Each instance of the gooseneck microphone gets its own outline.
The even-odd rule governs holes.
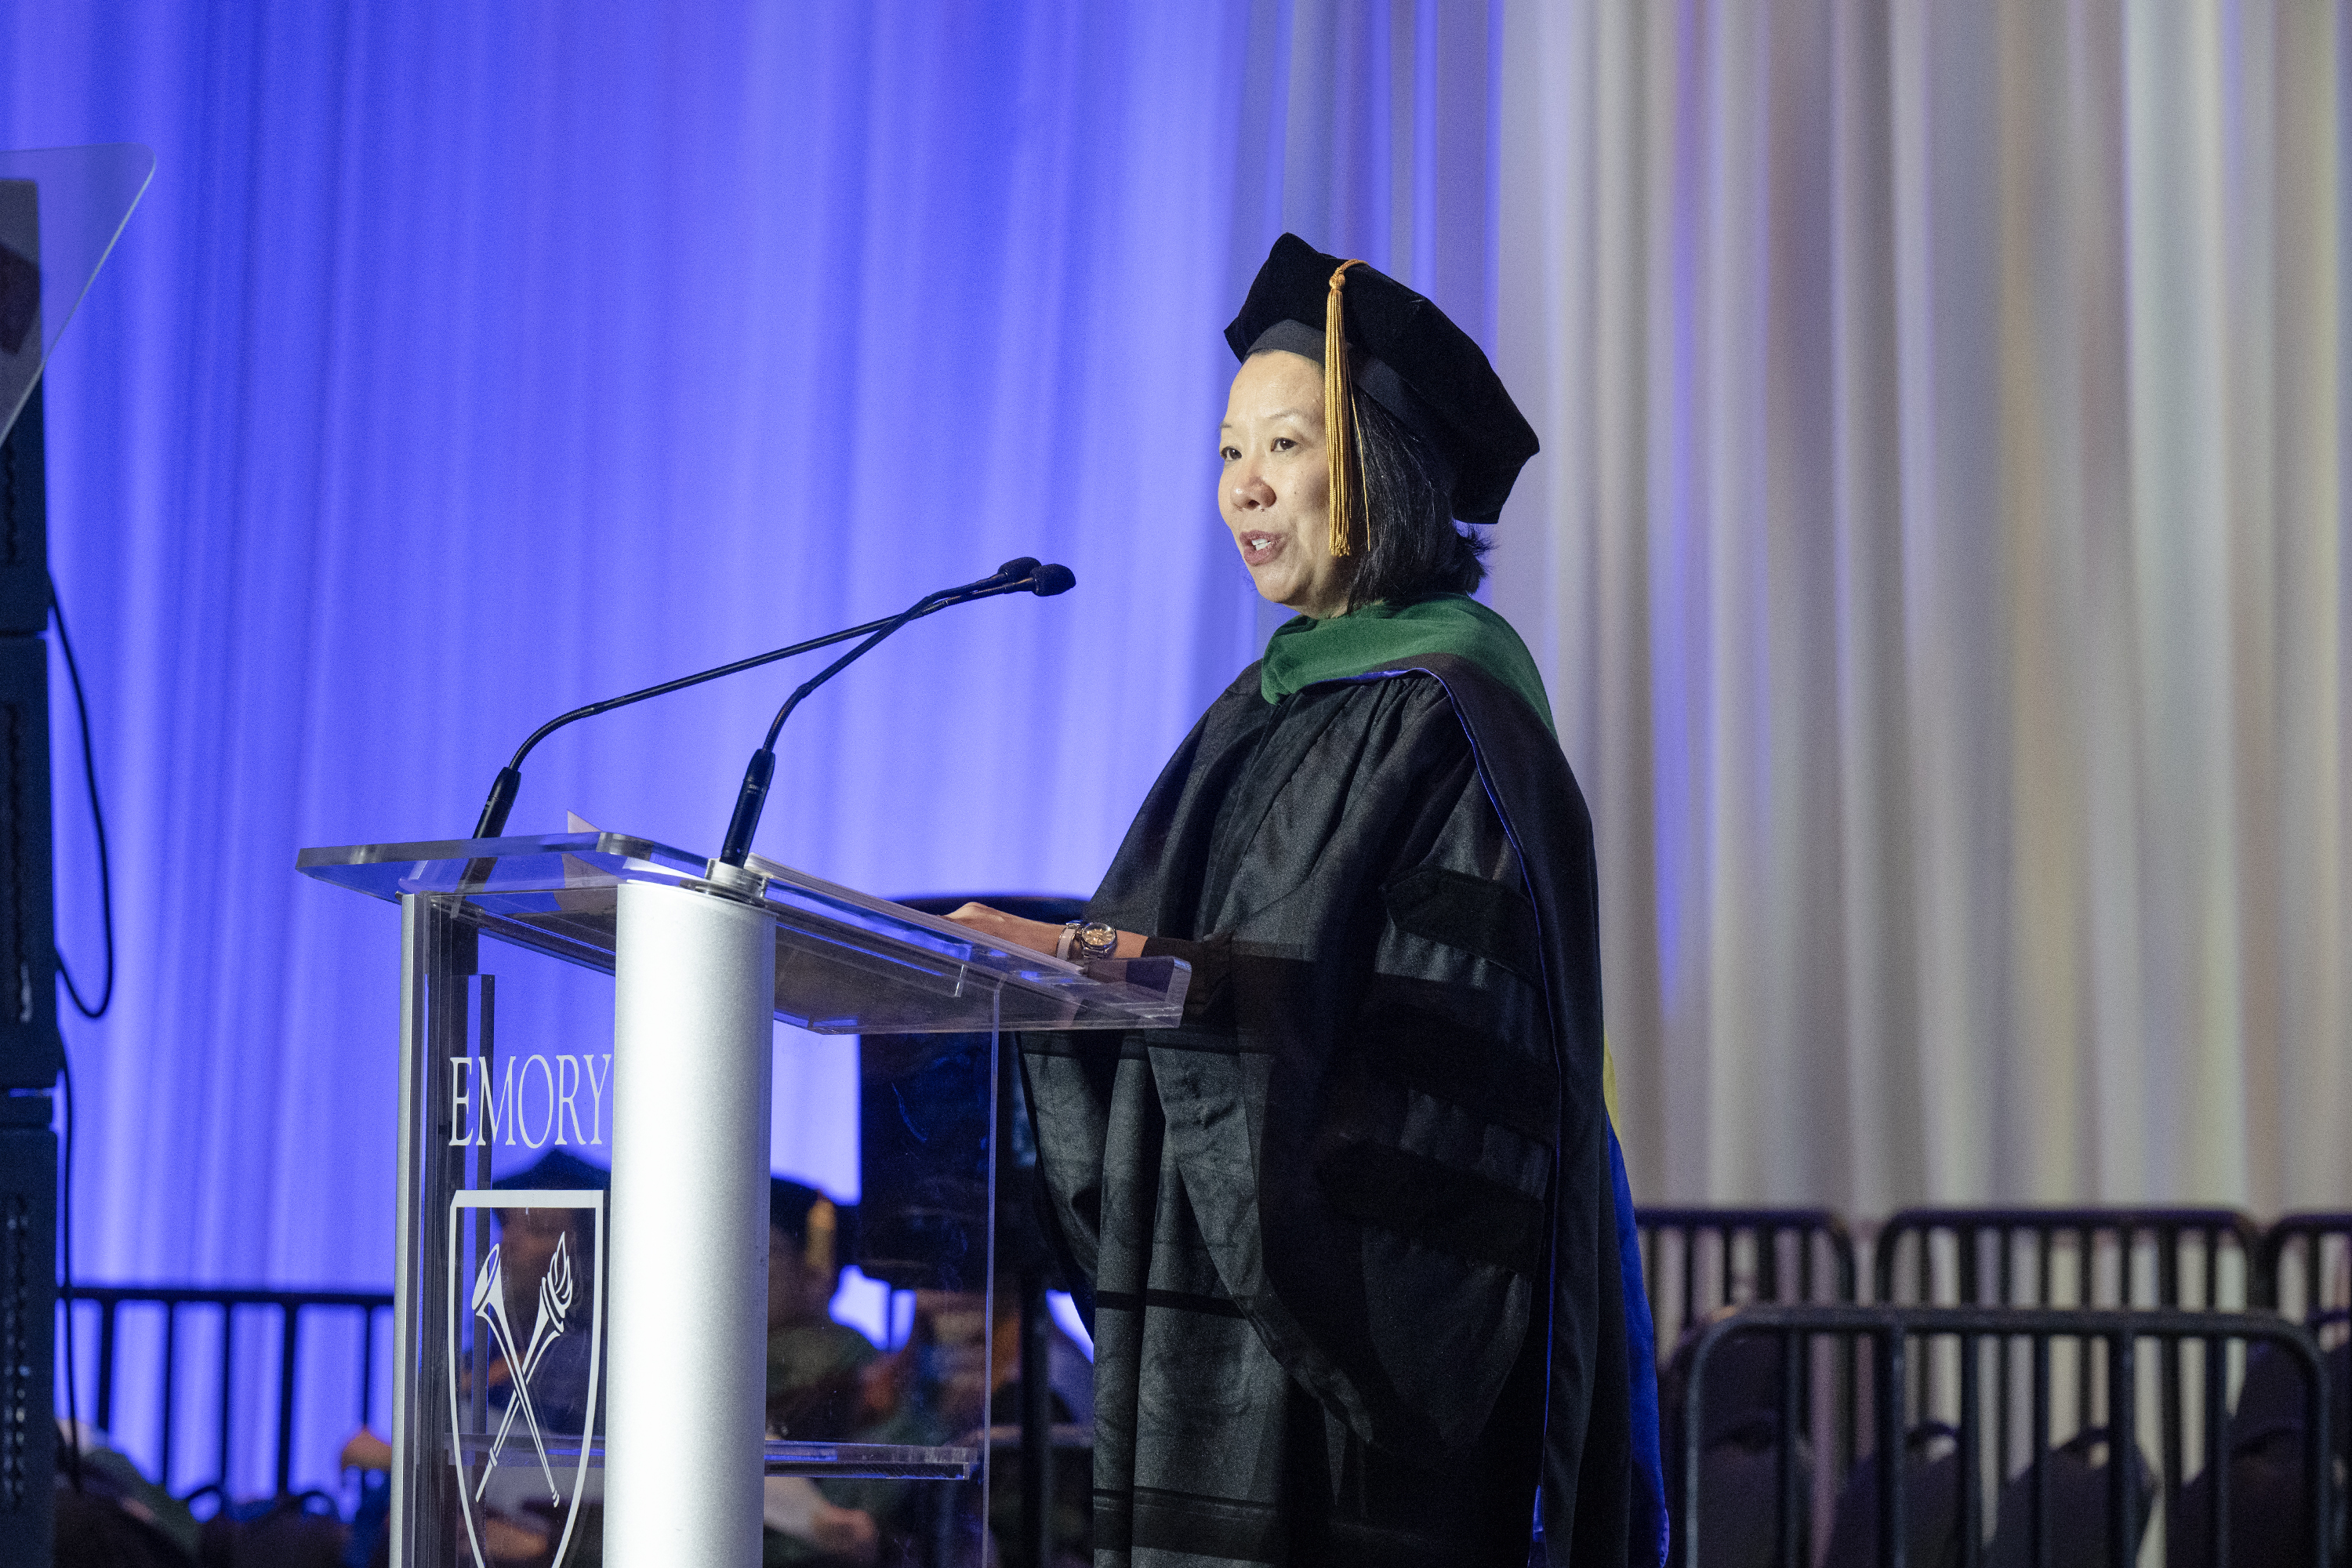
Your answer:
[[[521,764],[533,749],[551,733],[576,721],[663,695],[855,638],[885,634],[911,620],[975,599],[1012,592],[1034,592],[1047,595],[1066,590],[1075,581],[1066,567],[1042,566],[1034,558],[1024,557],[1009,562],[989,579],[929,596],[913,611],[832,633],[572,710],[542,724],[525,740],[496,778],[471,836],[476,840],[501,836],[521,784]],[[1059,586],[1043,585],[1049,580],[1059,581]]]
[[[760,749],[750,761],[718,862],[736,868],[745,865],[775,768],[773,747],[786,720],[806,697],[906,624],[949,605],[1011,593],[1032,593],[1039,596],[1055,596],[1075,586],[1075,574],[1065,565],[1042,563],[1026,557],[1009,562],[991,577],[925,596],[900,615],[882,623],[861,643],[796,689],[779,710]]]

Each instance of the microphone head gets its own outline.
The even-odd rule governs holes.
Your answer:
[[[1053,596],[1068,591],[1076,585],[1076,575],[1067,566],[1057,564],[1036,565],[1031,574],[1033,592],[1039,596]]]
[[[1013,582],[1027,576],[1037,569],[1040,563],[1036,558],[1024,556],[1007,561],[1000,566],[994,575],[997,580]]]

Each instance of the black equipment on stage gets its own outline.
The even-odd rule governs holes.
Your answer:
[[[49,1090],[63,1067],[57,1013],[46,638],[49,593],[46,560],[41,394],[38,387],[0,449],[0,1089]]]
[[[55,980],[54,913],[45,626],[48,608],[41,391],[37,386],[0,448],[0,1568],[47,1568],[51,1560],[58,1431],[54,1417],[58,1150],[50,1092],[63,1067]]]
[[[47,626],[49,606],[49,587],[46,552],[45,450],[42,395],[37,383],[5,442],[0,444],[0,637],[39,637]]]
[[[58,1142],[49,1125],[52,1103],[47,1094],[0,1095],[0,1563],[11,1568],[47,1568],[51,1560],[51,1510],[56,1482],[58,1426],[53,1414],[54,1395]]]

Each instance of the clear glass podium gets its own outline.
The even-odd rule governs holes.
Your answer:
[[[761,1522],[808,1515],[822,1479],[879,1522],[887,1560],[967,1568],[987,1562],[989,1335],[997,1031],[1158,1028],[1178,1021],[1190,972],[1165,958],[1079,965],[989,944],[966,928],[755,858],[740,872],[621,833],[305,849],[302,873],[400,903],[404,955],[392,1516],[394,1564],[484,1568],[541,1536],[543,1563],[750,1568],[762,1560]],[[837,1399],[771,1399],[769,1129],[776,1019],[820,1034],[898,1036],[864,1065],[862,1093],[887,1095],[923,1157],[919,1209],[872,1228],[884,1255],[856,1258],[869,1273],[930,1302],[934,1318],[982,1325],[961,1352],[912,1334],[887,1358],[844,1371]],[[525,1164],[611,1173],[568,1186],[520,1173]]]

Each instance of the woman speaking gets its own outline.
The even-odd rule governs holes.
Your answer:
[[[1537,440],[1477,346],[1432,303],[1376,271],[1282,237],[1225,335],[1240,362],[1220,431],[1220,512],[1261,595],[1298,613],[1199,721],[1150,791],[1082,922],[1053,928],[970,904],[954,917],[999,939],[1080,958],[1175,955],[1194,968],[1181,1027],[1124,1036],[1037,1035],[1021,1047],[1041,1163],[1062,1244],[1090,1292],[1096,1352],[1096,1561],[1111,1568],[1250,1564],[1524,1568],[1535,1534],[1553,1568],[1654,1565],[1664,1555],[1651,1336],[1622,1169],[1606,1112],[1594,859],[1586,807],[1555,738],[1540,675],[1508,623],[1473,600],[1485,544],[1454,522],[1492,523]]]

